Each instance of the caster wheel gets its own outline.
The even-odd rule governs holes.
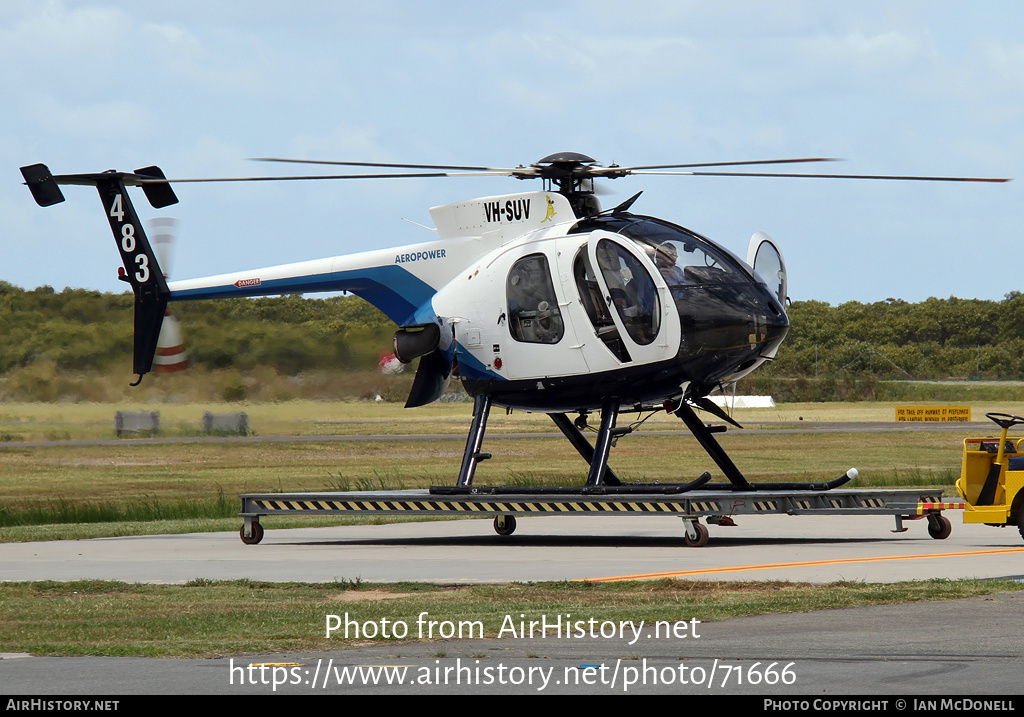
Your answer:
[[[514,516],[508,515],[499,515],[494,518],[494,530],[500,535],[509,535],[513,534],[516,528],[516,520]]]
[[[254,545],[260,543],[264,536],[264,529],[260,523],[252,523],[252,537],[246,537],[244,525],[240,530],[240,536],[243,543],[247,545]]]
[[[943,516],[939,515],[928,518],[928,531],[930,536],[935,539],[939,540],[947,538],[951,533],[952,528],[949,520]]]
[[[688,534],[684,534],[684,541],[688,547],[702,547],[707,544],[709,537],[709,532],[707,527],[702,524],[698,523],[694,525],[698,534],[696,539],[691,539]]]

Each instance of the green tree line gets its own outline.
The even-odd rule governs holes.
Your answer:
[[[881,378],[962,379],[974,378],[1024,380],[1024,293],[1012,292],[1001,301],[933,297],[917,304],[895,299],[872,303],[848,302],[835,306],[819,301],[794,302],[788,309],[792,327],[775,360],[755,374],[771,378],[824,378],[849,375]],[[172,303],[171,310],[180,321],[192,364],[212,370],[270,368],[287,377],[311,370],[366,370],[375,367],[380,351],[389,350],[395,325],[374,307],[353,295],[324,298],[293,296]],[[80,289],[55,290],[47,286],[27,290],[0,281],[0,375],[39,363],[50,363],[60,371],[107,370],[131,365],[134,302],[130,293],[112,294]]]
[[[380,351],[389,348],[395,325],[373,306],[353,295],[313,299],[292,296],[171,303],[170,310],[180,321],[191,363],[211,369],[234,368],[244,371],[267,366],[287,376],[315,369],[366,369],[376,365]],[[71,288],[58,292],[47,285],[28,291],[0,281],[0,374],[42,362],[52,363],[61,371],[103,370],[131,364],[134,302],[131,294],[114,294]]]
[[[1024,293],[1012,292],[1001,301],[951,298],[946,299],[930,298],[917,304],[895,299],[872,303],[848,302],[835,306],[819,301],[795,302],[789,308],[791,329],[775,361],[764,370],[768,376],[783,377],[824,378],[847,375],[871,376],[879,378],[1024,380]]]

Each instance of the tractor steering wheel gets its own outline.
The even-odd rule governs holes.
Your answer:
[[[1001,428],[1008,429],[1013,426],[1021,424],[1024,424],[1024,417],[1017,416],[1004,413],[994,413],[987,413],[986,417],[993,421]]]

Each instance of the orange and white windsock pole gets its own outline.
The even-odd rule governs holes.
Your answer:
[[[165,316],[161,329],[153,362],[154,370],[159,373],[171,373],[183,370],[189,366],[189,362],[180,325],[177,319],[168,311]],[[157,217],[149,221],[149,229],[154,251],[165,274],[165,279],[172,260],[171,255],[178,228],[178,220],[168,217]]]
[[[154,370],[159,373],[172,373],[186,369],[189,365],[188,355],[184,343],[179,323],[173,315],[166,313],[159,337],[153,362]]]

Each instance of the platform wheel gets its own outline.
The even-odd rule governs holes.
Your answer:
[[[508,515],[499,515],[494,518],[494,530],[500,535],[510,535],[514,533],[517,524],[514,516]]]
[[[709,537],[709,533],[708,528],[704,525],[697,522],[694,526],[698,536],[694,539],[691,538],[688,533],[684,534],[684,538],[685,544],[689,547],[703,547],[708,543]]]
[[[938,540],[946,539],[951,534],[952,528],[950,521],[945,517],[941,515],[930,515],[928,519],[928,532],[931,537]]]
[[[243,543],[247,545],[254,545],[260,543],[264,536],[264,527],[259,523],[255,521],[252,525],[252,537],[246,537],[244,525],[240,530],[240,537]]]

